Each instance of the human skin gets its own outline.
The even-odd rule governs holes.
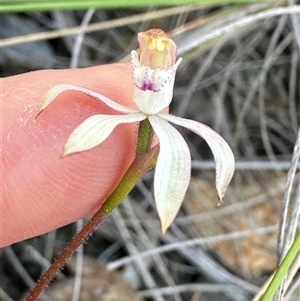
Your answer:
[[[89,215],[97,211],[119,182],[134,158],[137,124],[120,125],[114,131],[103,143],[93,149],[67,157],[61,158],[63,147],[72,131],[89,116],[100,113],[107,114],[119,114],[102,103],[79,92],[65,91],[44,111],[36,118],[43,95],[48,89],[56,84],[69,84],[78,85],[98,92],[124,105],[135,107],[132,101],[133,89],[132,73],[129,64],[114,64],[83,69],[63,70],[44,70],[1,79],[1,121],[2,125],[1,140],[1,184],[2,188],[0,214],[0,246],[3,247],[53,230]]]

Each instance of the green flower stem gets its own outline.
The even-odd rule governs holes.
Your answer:
[[[287,274],[288,270],[293,262],[295,258],[300,251],[300,233],[299,233],[293,243],[281,264],[280,265],[269,285],[266,291],[260,300],[261,301],[268,301],[273,300],[273,297],[277,291],[283,279]]]
[[[137,142],[136,155],[137,157],[142,155],[146,153],[150,150],[152,142],[153,134],[153,129],[147,117],[145,120],[141,121],[139,125],[138,138]]]
[[[108,215],[118,206],[134,187],[142,177],[150,168],[154,167],[152,161],[157,156],[158,152],[158,146],[156,146],[147,153],[136,158],[132,164],[123,177],[120,183],[113,192],[104,203],[100,209]]]
[[[58,272],[81,244],[84,243],[102,221],[116,208],[129,193],[145,173],[151,168],[155,166],[159,148],[158,145],[150,149],[152,141],[153,132],[148,119],[140,123],[137,146],[137,154],[141,154],[135,158],[135,159],[112,194],[107,199],[102,206],[91,219],[83,228],[69,243],[50,267],[42,276],[25,300],[26,301],[30,301],[37,300]]]

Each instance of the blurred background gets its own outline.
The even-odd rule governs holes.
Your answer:
[[[291,14],[291,7],[297,1],[282,1],[231,3],[222,4],[206,3],[189,6],[156,6],[104,9],[58,10],[10,12],[1,14],[1,39],[0,74],[4,77],[42,69],[79,68],[128,60],[130,51],[137,48],[137,33],[152,28],[164,29],[178,44],[178,55],[184,57],[177,73],[173,100],[170,111],[175,115],[200,121],[214,128],[231,146],[237,162],[235,175],[221,206],[217,208],[217,197],[214,185],[215,175],[212,155],[204,140],[190,132],[180,128],[190,147],[193,160],[192,179],[182,207],[175,221],[166,235],[162,237],[153,197],[153,172],[149,172],[117,210],[98,229],[52,284],[41,300],[88,300],[116,301],[143,300],[170,301],[259,300],[259,293],[293,240],[295,233],[299,228],[300,186],[299,173],[300,142],[299,133],[300,109],[300,13]],[[1,269],[0,296],[2,301],[20,300],[85,221],[80,222],[0,250]],[[299,270],[297,265],[287,279],[283,300],[299,300]],[[287,212],[286,221],[282,222],[283,212]],[[283,244],[278,244],[278,235],[283,238]]]

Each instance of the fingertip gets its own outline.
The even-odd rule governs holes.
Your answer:
[[[111,109],[85,95],[79,95],[73,92],[60,95],[47,110],[40,110],[40,104],[43,96],[49,88],[57,84],[66,83],[82,86],[101,93],[124,105],[133,106],[132,100],[133,86],[130,70],[127,65],[120,64],[73,70],[47,70],[25,74],[3,79],[3,129],[2,133],[3,143],[2,155],[4,182],[2,209],[3,227],[1,242],[3,246],[44,233],[67,224],[94,212],[114,189],[133,160],[135,150],[136,124],[119,126],[107,140],[102,145],[83,153],[70,155],[63,151],[68,136],[83,120],[96,113],[113,114]],[[122,74],[123,81],[115,81]]]

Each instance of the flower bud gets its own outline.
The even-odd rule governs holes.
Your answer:
[[[151,29],[147,31],[138,34],[138,40],[141,52],[140,55],[140,61],[141,65],[154,69],[160,68],[161,69],[168,69],[174,65],[176,58],[177,47],[171,38],[169,38],[165,32],[159,29]]]

